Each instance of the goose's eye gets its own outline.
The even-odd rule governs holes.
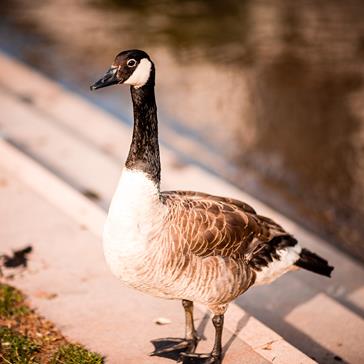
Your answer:
[[[131,59],[127,61],[127,66],[130,67],[135,67],[137,63],[135,59]]]

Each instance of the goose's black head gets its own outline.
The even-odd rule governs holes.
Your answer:
[[[138,88],[148,85],[154,86],[154,78],[155,72],[153,63],[146,52],[139,50],[128,50],[120,53],[116,56],[114,61],[110,68],[102,78],[91,86],[90,87],[91,90],[95,90],[104,87],[116,84],[127,84]]]

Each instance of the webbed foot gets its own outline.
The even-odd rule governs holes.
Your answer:
[[[155,350],[148,355],[155,356],[159,356],[176,360],[179,358],[182,353],[193,353],[197,346],[199,340],[198,338],[194,339],[170,338],[163,338],[157,339],[151,341],[155,348]]]
[[[211,354],[207,354],[189,353],[181,353],[178,359],[178,361],[184,364],[221,364],[222,361],[220,356],[215,356]]]

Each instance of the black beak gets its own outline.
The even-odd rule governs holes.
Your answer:
[[[103,78],[102,78],[89,87],[91,91],[108,86],[119,83],[119,82],[116,76],[117,76],[117,72],[118,68],[116,67],[111,67],[106,73]]]

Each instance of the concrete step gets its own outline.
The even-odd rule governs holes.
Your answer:
[[[357,331],[363,339],[362,319],[364,296],[363,283],[364,271],[360,265],[321,240],[266,206],[221,180],[191,165],[181,165],[172,153],[162,147],[163,177],[165,188],[174,188],[201,190],[224,195],[234,196],[251,204],[262,214],[272,217],[294,234],[306,246],[328,258],[337,268],[334,273],[334,278],[330,280],[304,272],[300,272],[287,275],[272,285],[250,290],[239,299],[238,303],[275,330],[300,349],[324,363],[331,363],[336,355],[351,362],[362,362],[363,356],[352,357],[351,342],[352,335],[336,324],[335,310],[330,308],[343,308],[341,314],[357,327]],[[27,67],[7,61],[4,67],[9,73],[11,66],[23,79],[21,85],[13,86],[0,78],[0,83],[9,94],[3,110],[7,117],[0,121],[10,138],[31,154],[48,166],[57,165],[57,173],[76,186],[80,175],[82,175],[82,188],[97,191],[100,195],[100,205],[105,206],[111,195],[110,184],[115,185],[120,168],[120,159],[125,158],[130,139],[130,131],[120,124],[112,117],[89,104],[77,96],[67,92],[40,75],[34,75]],[[317,325],[321,325],[320,314],[316,314],[316,319],[305,322],[300,330],[300,321],[305,316],[299,315],[294,325],[285,319],[291,311],[304,310],[305,304],[316,297],[324,297],[323,304],[328,307],[326,317],[322,317],[322,323],[327,329],[313,339],[307,332],[314,331]],[[37,125],[38,134],[30,138],[26,130],[30,128],[24,121],[29,114],[35,114],[34,119],[38,119],[41,113],[44,117]],[[52,142],[42,146],[35,140],[41,136],[45,137],[51,127]],[[58,161],[63,159],[64,150],[54,146],[53,143],[67,145],[67,162],[60,166]],[[24,103],[20,108],[18,99],[27,99],[27,93],[32,96],[33,103]],[[103,185],[106,176],[110,176],[108,188]],[[86,168],[88,160],[92,161],[92,168]],[[96,153],[103,156],[89,158]],[[345,335],[344,345],[341,339]],[[75,142],[78,147],[71,147]],[[321,313],[318,306],[316,313]],[[74,119],[75,114],[79,120]]]
[[[21,149],[80,191],[90,194],[93,193],[95,199],[97,198],[99,204],[105,208],[107,207],[119,175],[119,171],[114,160],[95,148],[92,144],[82,141],[57,123],[49,122],[46,115],[13,97],[7,94],[5,90],[0,88],[0,95],[2,111],[0,118],[0,126],[3,136],[8,138]],[[98,169],[102,166],[102,170]]]
[[[51,173],[12,146],[0,140],[0,198],[2,202],[0,209],[2,250],[10,251],[31,243],[34,249],[27,270],[16,276],[12,283],[24,290],[41,314],[54,321],[66,336],[106,355],[109,363],[166,363],[167,359],[146,356],[153,348],[148,339],[176,336],[183,334],[183,313],[179,302],[156,299],[124,287],[112,277],[104,262],[100,241],[105,212]],[[314,363],[311,359],[286,342],[278,335],[245,312],[233,303],[226,316],[226,329],[224,333],[225,364],[246,363]],[[208,351],[212,345],[213,329],[208,322],[209,315],[203,307],[196,307],[196,318],[200,334],[209,339],[200,343],[199,350]],[[163,327],[152,323],[157,317],[167,317],[172,323]],[[55,295],[51,301],[38,293],[45,290]]]

